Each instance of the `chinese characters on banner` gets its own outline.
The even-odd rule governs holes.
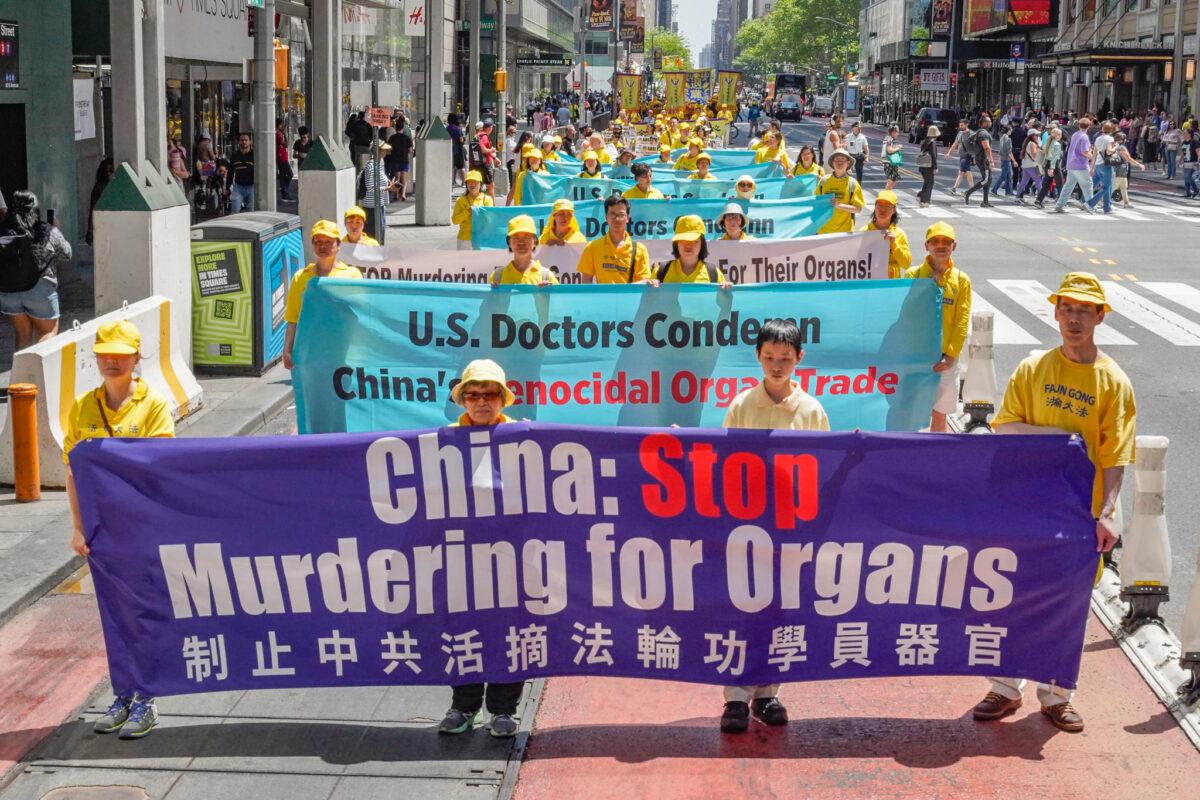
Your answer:
[[[693,70],[686,72],[687,80],[685,94],[687,103],[706,104],[713,94],[713,76],[711,70]]]
[[[614,22],[613,7],[614,0],[588,0],[588,29],[593,30],[612,30]]]
[[[1078,437],[958,437],[735,430],[589,428],[511,423],[489,428],[449,428],[381,434],[220,439],[91,439],[71,452],[113,682],[149,696],[244,689],[512,681],[559,675],[602,675],[735,685],[905,675],[1012,675],[1074,687],[1097,557],[1090,503],[1093,468]],[[945,475],[974,488],[945,503]],[[585,380],[573,393],[613,392]]]
[[[663,72],[665,107],[670,110],[678,110],[683,108],[687,102],[686,92],[688,72],[679,71]]]
[[[737,103],[738,89],[742,73],[739,71],[719,70],[717,74],[718,86],[718,103],[733,109]]]
[[[633,111],[641,108],[642,92],[642,74],[618,73],[616,77],[618,97],[621,109]]]

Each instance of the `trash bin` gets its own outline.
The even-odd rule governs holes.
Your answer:
[[[192,281],[192,365],[197,372],[260,375],[281,358],[285,334],[284,307],[291,278],[303,265],[303,242],[300,218],[296,215],[272,212],[246,212],[196,224],[191,229]]]

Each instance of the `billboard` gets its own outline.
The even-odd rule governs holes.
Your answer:
[[[931,38],[931,20],[933,8],[933,0],[913,0],[910,10],[910,38],[916,40],[927,40]]]
[[[963,35],[968,36],[977,35],[1013,27],[1042,27],[1051,25],[1050,0],[964,0]],[[1094,0],[1087,0],[1087,4],[1094,8]],[[938,13],[935,7],[935,29]]]
[[[932,5],[932,16],[931,31],[933,35],[942,36],[948,36],[950,33],[954,0],[933,0]]]
[[[613,8],[613,0],[590,0],[588,6],[588,30],[612,30],[614,21]]]
[[[1049,26],[1051,22],[1050,0],[1008,0],[1009,9],[1008,14],[1008,25],[1016,27],[1026,27]]]

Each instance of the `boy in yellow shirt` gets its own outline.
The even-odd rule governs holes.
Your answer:
[[[932,368],[940,377],[931,417],[930,432],[947,432],[947,415],[955,410],[957,402],[958,357],[965,343],[970,319],[972,286],[970,279],[954,265],[952,254],[956,248],[956,233],[948,223],[937,221],[927,229],[925,244],[928,255],[921,265],[910,267],[905,273],[906,278],[932,278],[942,291],[942,325],[941,356]]]
[[[847,151],[838,148],[830,158],[832,173],[819,179],[816,191],[816,195],[829,195],[834,208],[833,216],[818,230],[820,234],[828,233],[851,232],[854,227],[854,215],[862,211],[865,205],[861,186],[849,173],[853,160]]]
[[[1096,469],[1092,495],[1092,513],[1096,520],[1097,552],[1109,552],[1118,536],[1115,520],[1125,466],[1135,462],[1136,404],[1131,382],[1114,360],[1097,348],[1093,333],[1111,310],[1099,280],[1089,272],[1067,273],[1057,291],[1049,296],[1062,341],[1060,347],[1030,355],[1019,364],[1008,384],[993,425],[998,434],[1079,434]],[[972,709],[976,720],[994,720],[1009,715],[1022,705],[1023,678],[993,678],[990,692]],[[1069,732],[1083,731],[1084,721],[1071,704],[1074,692],[1055,685],[1038,684],[1037,692],[1043,714],[1059,729]]]
[[[318,220],[311,228],[311,240],[316,259],[294,275],[289,286],[284,313],[286,324],[283,363],[286,369],[293,369],[293,347],[305,289],[312,277],[332,277],[354,279],[362,279],[362,272],[356,267],[347,265],[337,260],[337,254],[340,247],[340,232],[336,224],[329,220]]]

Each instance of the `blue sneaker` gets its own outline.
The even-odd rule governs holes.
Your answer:
[[[489,734],[493,737],[498,738],[507,738],[515,736],[518,730],[518,723],[511,715],[505,714],[497,714],[492,717]]]
[[[123,726],[130,715],[130,708],[134,698],[117,696],[105,714],[97,720],[93,727],[95,733],[105,734],[117,731]]]
[[[129,710],[128,718],[122,727],[119,735],[120,739],[134,739],[143,737],[149,734],[159,721],[159,717],[153,699],[135,699]]]
[[[466,712],[451,708],[446,714],[443,720],[438,727],[438,733],[443,734],[460,734],[468,731],[472,729],[477,712]]]

